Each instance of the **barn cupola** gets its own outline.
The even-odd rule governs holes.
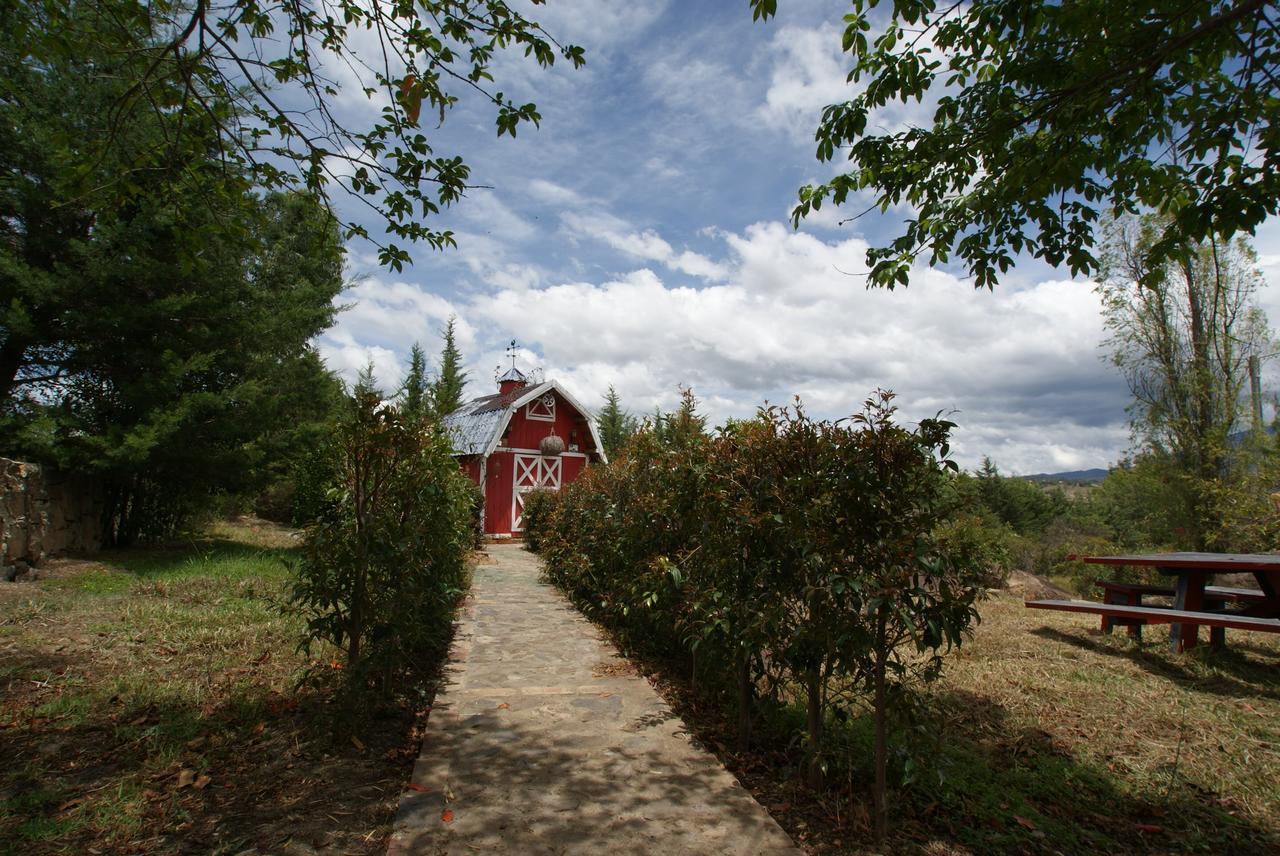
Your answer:
[[[528,380],[526,376],[513,366],[498,378],[498,383],[500,394],[505,395],[528,386]]]
[[[504,396],[508,395],[527,386],[529,381],[526,375],[516,368],[517,347],[514,338],[506,352],[512,364],[510,368],[497,379],[500,394]]]

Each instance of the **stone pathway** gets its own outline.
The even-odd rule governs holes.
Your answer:
[[[786,834],[713,756],[692,744],[683,723],[583,617],[552,587],[539,582],[540,561],[516,544],[490,545],[491,562],[478,566],[472,591],[463,611],[448,668],[448,683],[436,699],[410,788],[401,801],[388,854],[563,853],[656,854],[799,854]]]

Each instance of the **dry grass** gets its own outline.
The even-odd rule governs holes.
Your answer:
[[[1024,838],[1116,852],[1133,848],[1159,851],[1276,852],[1280,839],[1280,636],[1231,631],[1226,651],[1213,652],[1204,647],[1184,656],[1168,653],[1168,628],[1147,627],[1141,646],[1123,634],[1102,635],[1095,617],[1027,610],[1018,597],[1002,592],[983,605],[983,623],[972,642],[950,659],[946,676],[933,693],[954,743],[937,757],[958,767],[976,798],[993,801],[976,812],[998,822],[1001,809],[1031,823],[1006,823],[1010,845]],[[927,796],[948,796],[962,813],[969,808],[960,788],[925,788]],[[974,847],[1001,839],[999,835],[961,835]],[[1000,792],[1023,782],[1023,791]],[[1039,830],[1045,837],[1021,835]]]
[[[36,582],[14,584],[0,603],[0,852],[312,852],[377,852],[383,849],[392,813],[414,752],[413,715],[402,711],[368,725],[356,743],[334,741],[326,695],[298,684],[307,663],[295,650],[300,621],[282,610],[294,538],[287,531],[255,520],[217,526],[201,539],[168,547],[105,554],[88,561],[63,560],[50,566]]]
[[[1105,637],[1090,617],[1025,609],[1022,592],[998,592],[982,605],[983,621],[963,648],[949,655],[944,678],[924,692],[918,717],[895,734],[890,774],[896,784],[891,799],[893,838],[882,852],[940,854],[1035,853],[1280,853],[1280,636],[1229,631],[1227,651],[1173,655],[1167,652],[1168,629],[1147,627],[1145,643],[1138,647],[1121,631]],[[721,706],[693,694],[680,664],[646,662],[657,686],[707,747],[714,751],[809,853],[874,853],[870,840],[871,735],[868,716],[829,726],[840,745],[830,790],[817,796],[802,784],[802,755],[795,746],[765,744],[746,756],[734,754],[734,724]],[[804,714],[797,709],[788,727],[797,728]]]

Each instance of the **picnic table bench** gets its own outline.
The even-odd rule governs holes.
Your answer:
[[[1171,649],[1181,652],[1197,644],[1198,629],[1201,624],[1211,628],[1211,642],[1221,646],[1225,641],[1225,629],[1229,628],[1280,633],[1280,555],[1189,553],[1081,557],[1085,563],[1155,567],[1162,574],[1176,577],[1176,584],[1172,587],[1098,580],[1104,591],[1104,603],[1079,600],[1042,600],[1025,602],[1026,607],[1101,615],[1103,631],[1108,631],[1116,624],[1129,627],[1132,635],[1140,637],[1140,627],[1146,624],[1171,624]],[[1258,580],[1259,589],[1210,586],[1206,583],[1213,575],[1226,572],[1249,572]],[[1172,607],[1143,604],[1143,596],[1173,596]],[[1228,603],[1240,608],[1227,610]]]
[[[1176,587],[1150,584],[1098,579],[1095,584],[1103,590],[1103,604],[1114,605],[1143,606],[1144,596],[1176,597]],[[1205,585],[1204,589],[1205,611],[1211,612],[1223,609],[1228,602],[1248,604],[1266,604],[1266,596],[1262,591],[1244,588]],[[1101,628],[1104,633],[1111,633],[1114,626],[1118,625],[1126,627],[1130,636],[1140,640],[1142,625],[1150,622],[1143,618],[1121,617],[1103,614],[1101,618]],[[1225,642],[1225,626],[1211,626],[1210,639],[1212,644],[1220,645]]]

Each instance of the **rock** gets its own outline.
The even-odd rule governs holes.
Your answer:
[[[101,526],[102,498],[100,486],[90,479],[74,474],[61,473],[29,463],[0,458],[0,575],[11,581],[42,562],[47,557],[67,552],[93,552],[101,546]]]

